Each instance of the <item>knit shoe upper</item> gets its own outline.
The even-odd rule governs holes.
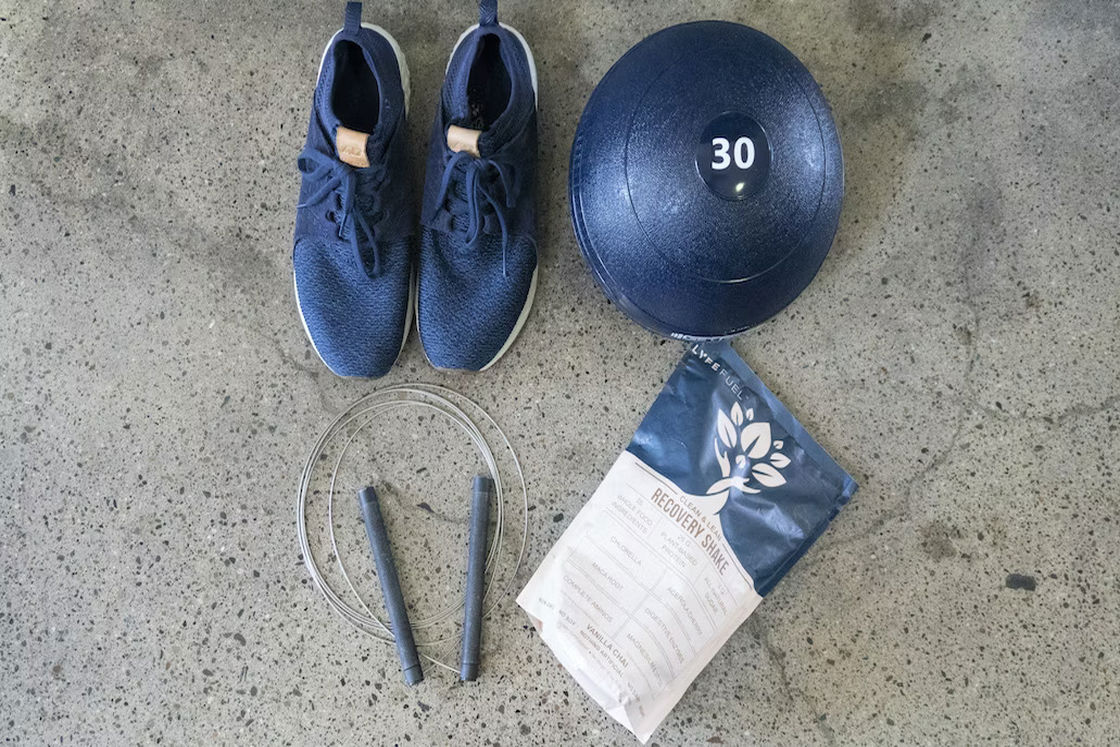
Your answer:
[[[407,68],[394,40],[381,29],[361,24],[361,3],[347,3],[345,25],[326,46],[316,86],[306,143],[297,161],[302,178],[295,228],[293,262],[297,304],[308,334],[320,359],[339,376],[373,377],[387,373],[405,342],[410,304],[410,239],[414,215],[409,197],[405,128]]]
[[[494,362],[513,340],[529,308],[537,266],[535,231],[535,177],[537,144],[536,81],[531,52],[518,32],[497,23],[495,2],[481,3],[481,24],[464,33],[449,62],[430,141],[423,206],[418,273],[418,326],[426,355],[432,364],[441,368],[480,370]]]

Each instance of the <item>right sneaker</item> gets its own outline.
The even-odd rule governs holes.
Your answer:
[[[429,147],[418,264],[417,325],[425,353],[431,364],[442,369],[484,370],[497,361],[510,347],[525,321],[532,303],[537,277],[537,247],[535,237],[535,178],[537,150],[537,77],[533,57],[523,37],[515,29],[497,22],[497,0],[481,0],[479,24],[468,29],[459,39],[448,64]]]
[[[404,56],[395,40],[380,27],[361,22],[361,2],[351,2],[346,5],[345,25],[328,43],[321,61],[305,148],[297,161],[303,175],[295,225],[293,268],[296,301],[306,333],[319,357],[334,374],[346,377],[379,377],[388,372],[403,348],[411,322],[413,288],[410,243],[414,217],[410,196],[405,125],[408,102],[408,71]]]

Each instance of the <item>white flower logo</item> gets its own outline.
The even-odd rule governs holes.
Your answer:
[[[790,459],[780,451],[784,445],[782,440],[772,441],[770,424],[766,422],[754,422],[754,408],[749,408],[744,412],[739,403],[735,401],[729,415],[719,409],[717,424],[717,435],[713,440],[715,454],[721,468],[722,478],[716,481],[707,491],[707,495],[712,496],[723,493],[720,508],[733,488],[744,493],[759,494],[762,488],[772,488],[786,484],[786,479],[779,471],[789,465]]]

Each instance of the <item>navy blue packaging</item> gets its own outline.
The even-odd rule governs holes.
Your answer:
[[[742,567],[751,575],[756,591],[764,597],[825,529],[858,487],[854,481],[813,439],[726,341],[692,345],[636,432],[627,450],[687,492],[723,502],[717,513],[722,531]]]
[[[517,598],[546,642],[587,693],[645,742],[710,659],[819,536],[857,488],[852,478],[823,450],[725,341],[692,344],[643,420],[630,443]]]

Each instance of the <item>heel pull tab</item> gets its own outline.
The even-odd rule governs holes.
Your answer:
[[[344,24],[344,29],[350,33],[357,33],[361,27],[362,2],[348,2],[345,9]]]
[[[479,7],[479,22],[480,26],[494,26],[498,24],[497,7],[497,0],[480,0]]]

